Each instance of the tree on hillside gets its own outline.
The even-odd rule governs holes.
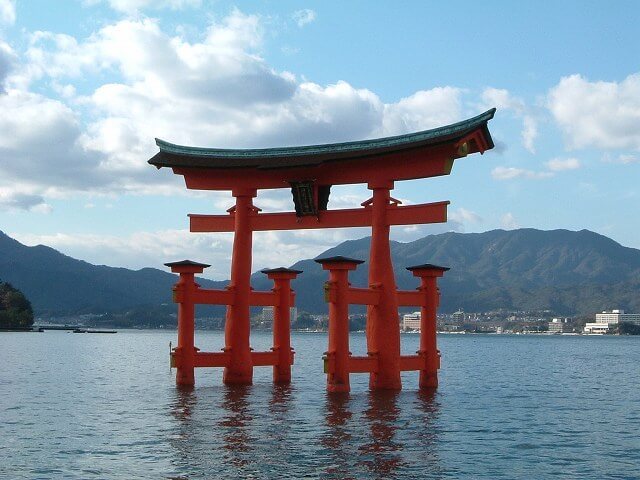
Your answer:
[[[640,325],[628,322],[623,322],[618,324],[616,329],[618,334],[623,335],[640,335]]]
[[[31,304],[27,298],[18,290],[8,283],[0,282],[0,328],[30,328],[33,324],[33,312]]]

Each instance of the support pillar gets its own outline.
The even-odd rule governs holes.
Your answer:
[[[252,261],[252,233],[250,216],[257,210],[253,205],[252,200],[256,195],[256,189],[233,189],[232,194],[236,200],[236,204],[233,210],[234,220],[234,237],[231,267],[231,279],[229,288],[234,294],[234,303],[228,306],[225,325],[225,346],[224,351],[230,353],[230,360],[228,366],[224,368],[223,379],[224,384],[251,384],[253,371],[250,343],[250,294],[251,290],[250,281]]]
[[[325,288],[329,306],[329,315],[328,350],[326,354],[327,370],[327,391],[332,392],[350,392],[349,373],[349,361],[350,355],[349,346],[348,291],[349,287],[348,276],[348,271],[356,269],[363,261],[338,256],[315,260],[322,265],[324,270],[330,270],[330,277]]]
[[[437,308],[439,304],[439,291],[437,285],[437,278],[443,276],[444,272],[449,270],[449,268],[429,264],[425,264],[406,268],[421,279],[421,284],[418,290],[423,293],[426,301],[422,304],[421,311],[420,348],[417,353],[424,358],[424,368],[420,370],[419,377],[419,389],[435,389],[438,385],[438,370],[440,366],[440,354],[437,348],[437,329],[436,325],[437,317]]]
[[[291,347],[290,332],[291,325],[290,312],[292,305],[291,299],[292,293],[290,282],[298,276],[303,271],[284,268],[265,269],[260,272],[267,274],[268,278],[274,280],[274,286],[273,290],[276,295],[277,301],[274,307],[273,332],[273,351],[277,352],[278,359],[273,368],[273,379],[274,383],[279,383],[286,384],[291,382],[291,366],[293,362],[294,351]]]
[[[389,241],[390,227],[387,215],[389,206],[391,202],[390,191],[393,187],[393,181],[385,182],[369,183],[368,187],[373,191],[373,197],[369,208],[372,208],[372,230],[369,269],[369,288],[379,288],[380,294],[379,304],[368,307],[367,324],[367,339],[368,353],[379,357],[378,372],[371,372],[369,385],[372,390],[401,390],[400,363],[400,337],[395,279],[391,257]]]
[[[178,305],[178,345],[172,353],[177,368],[176,379],[176,384],[180,386],[193,386],[195,382],[194,368],[197,349],[194,344],[195,328],[194,318],[195,312],[193,294],[197,288],[194,275],[201,272],[210,265],[184,260],[185,261],[166,263],[173,273],[179,273],[179,282],[173,287],[174,300]]]

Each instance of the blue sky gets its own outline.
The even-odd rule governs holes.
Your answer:
[[[448,124],[497,106],[496,118],[489,124],[497,149],[457,161],[449,177],[397,183],[394,196],[408,203],[451,200],[448,224],[393,229],[393,238],[407,242],[429,233],[448,231],[479,232],[497,228],[590,229],[631,247],[640,248],[639,210],[640,148],[640,43],[637,32],[639,2],[497,2],[357,2],[146,0],[0,0],[0,229],[29,245],[42,243],[93,263],[139,268],[187,257],[212,264],[211,278],[228,278],[231,235],[189,234],[186,213],[223,213],[233,202],[227,193],[187,192],[181,178],[145,164],[156,151],[154,136],[179,144],[235,148],[333,142],[394,135]],[[254,269],[277,266],[315,255],[341,241],[366,235],[363,229],[256,233]],[[362,185],[334,188],[330,208],[354,207],[369,196]],[[255,203],[267,212],[291,209],[288,192],[261,191]]]

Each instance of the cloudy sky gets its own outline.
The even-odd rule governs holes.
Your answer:
[[[182,178],[146,164],[156,151],[155,136],[177,144],[235,148],[312,144],[374,138],[426,129],[461,120],[497,106],[498,112],[490,126],[497,148],[457,161],[451,176],[396,184],[394,196],[408,203],[451,200],[447,225],[393,229],[393,237],[404,242],[441,231],[480,232],[497,228],[590,229],[631,247],[640,248],[640,42],[637,29],[640,7],[637,1],[599,1],[527,2],[438,2],[408,2],[263,0],[237,2],[189,0],[0,0],[0,230],[27,244],[44,244],[93,263],[139,268],[185,258],[213,263],[208,276],[227,279],[231,241],[229,234],[189,234],[186,213],[222,213],[233,203],[230,194],[186,191]],[[345,239],[366,236],[366,229],[256,233],[254,269],[284,265],[315,255]],[[344,186],[333,190],[330,208],[354,207],[369,196],[363,186]],[[291,210],[288,192],[262,191],[254,202],[266,211]]]

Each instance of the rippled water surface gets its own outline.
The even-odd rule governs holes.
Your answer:
[[[439,344],[443,357],[439,391],[431,395],[417,392],[417,373],[404,373],[402,393],[368,393],[366,375],[352,375],[351,395],[327,396],[321,358],[327,342],[325,334],[292,334],[296,355],[293,384],[289,388],[273,387],[269,367],[256,368],[253,387],[229,388],[222,386],[219,369],[199,369],[194,391],[177,391],[168,364],[169,340],[175,341],[175,332],[149,331],[121,331],[115,335],[94,335],[59,332],[31,333],[0,333],[0,479],[322,478],[519,478],[640,479],[640,337],[578,337],[483,335],[439,336]],[[221,333],[198,331],[196,344],[204,350],[218,350],[222,345]],[[253,333],[251,342],[256,350],[269,348],[270,334]],[[402,335],[404,353],[416,351],[417,335]],[[353,354],[365,352],[364,335],[351,335]]]

